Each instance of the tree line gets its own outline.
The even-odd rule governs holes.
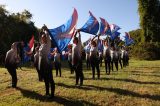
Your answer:
[[[38,31],[34,24],[35,23],[31,21],[32,17],[32,14],[27,10],[22,11],[24,12],[12,13],[10,12],[5,9],[5,5],[0,5],[0,46],[1,44],[0,51],[0,58],[4,58],[4,57],[6,53],[10,48],[12,43],[18,41],[25,41],[23,42],[28,43],[32,36],[33,34],[37,40],[38,35]],[[1,59],[0,59],[1,61],[3,60]]]

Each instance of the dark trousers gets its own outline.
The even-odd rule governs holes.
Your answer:
[[[42,74],[41,70],[38,69],[38,65],[35,66],[38,74],[38,78],[40,82],[41,81],[43,80],[42,75]]]
[[[49,95],[50,93],[49,92],[49,88],[51,88],[51,92],[51,96],[54,96],[55,88],[55,84],[53,78],[52,71],[50,70],[49,72],[45,72],[44,77],[45,86],[46,90],[46,95]]]
[[[12,87],[16,87],[17,85],[17,76],[16,67],[12,66],[8,66],[7,69],[12,78]]]
[[[92,77],[94,80],[95,76],[95,67],[97,71],[98,80],[100,78],[100,74],[99,63],[98,59],[94,58],[91,59],[91,61],[92,73]]]
[[[112,71],[114,71],[113,64],[115,65],[117,72],[118,70],[118,61],[111,61],[111,67]]]
[[[101,56],[99,62],[99,63],[102,68],[102,62],[103,58]]]
[[[83,85],[84,75],[83,75],[82,62],[80,62],[82,61],[78,62],[78,64],[74,66],[74,68],[76,76],[76,86],[78,83],[80,79],[80,85]]]
[[[44,63],[46,64],[42,63],[41,68],[42,75],[44,79],[46,92],[46,95],[49,95],[50,94],[49,91],[51,87],[51,96],[54,97],[55,88],[55,84],[53,78],[52,72],[52,68],[51,65]]]
[[[56,76],[58,76],[58,70],[61,78],[61,63],[57,62],[54,62],[56,71]]]
[[[105,66],[106,74],[108,69],[109,73],[108,74],[110,74],[110,62],[111,61],[105,60]]]
[[[122,62],[120,58],[119,61],[121,68],[122,70]]]
[[[114,71],[113,68],[113,63],[115,62],[111,61],[111,67],[112,71]]]
[[[126,59],[124,58],[122,59],[123,65],[123,67],[126,67]]]
[[[88,59],[87,58],[86,63],[87,69],[91,68],[90,67],[90,60]]]
[[[117,71],[118,71],[118,61],[114,61],[115,66]]]
[[[72,75],[74,72],[74,71],[71,61],[68,61],[68,64]]]

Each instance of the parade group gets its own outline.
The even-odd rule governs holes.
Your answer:
[[[103,40],[100,39],[100,35],[98,35],[90,40],[85,51],[85,55],[86,65],[87,69],[90,69],[91,66],[92,74],[92,78],[95,79],[95,71],[97,71],[97,78],[100,79],[100,68],[102,65],[102,60],[104,61],[105,65],[105,69],[106,75],[109,75],[111,71],[110,70],[114,71],[113,67],[115,66],[115,67],[118,72],[119,67],[118,67],[120,63],[120,68],[126,67],[129,63],[128,64],[129,59],[128,52],[125,47],[126,46],[122,46],[120,47],[116,46],[114,42],[109,42],[109,40],[108,39],[104,39],[102,43],[104,45],[103,46],[102,50],[98,50],[98,42]],[[43,28],[41,33],[40,36],[40,45],[37,45],[34,52],[27,52],[28,55],[32,54],[33,56],[34,54],[34,65],[37,71],[38,75],[39,81],[44,81],[45,85],[46,92],[46,96],[53,98],[54,96],[55,89],[55,85],[52,74],[53,66],[55,66],[56,74],[57,77],[59,72],[59,74],[60,78],[62,73],[61,70],[61,59],[62,53],[59,53],[57,48],[55,47],[53,51],[50,51],[51,45],[51,39],[48,32],[47,28]],[[82,62],[82,56],[84,56],[82,52],[85,49],[82,47],[80,30],[76,30],[76,32],[73,36],[73,43],[68,45],[67,51],[63,54],[67,58],[71,73],[71,74],[75,73],[76,80],[75,82],[75,86],[83,86],[83,82],[84,78]],[[5,66],[7,69],[12,78],[12,87],[15,88],[17,87],[17,74],[16,70],[20,65],[21,67],[21,62],[23,59],[23,52],[24,42],[15,42],[11,45],[11,49],[6,53],[5,64]],[[50,54],[52,58],[50,59],[48,58],[48,54]]]

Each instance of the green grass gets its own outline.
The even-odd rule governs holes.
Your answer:
[[[39,82],[35,68],[22,68],[25,70],[17,70],[18,78],[18,88],[16,89],[10,88],[10,76],[5,68],[0,68],[0,105],[6,106],[10,105],[17,106],[35,105],[33,106],[46,105],[44,106],[66,105],[72,106],[87,105],[104,105],[113,106],[111,105],[120,106],[140,106],[138,105],[147,106],[160,106],[160,61],[146,61],[130,60],[130,66],[118,71],[111,72],[111,75],[106,75],[104,69],[104,63],[101,69],[101,78],[99,81],[98,79],[92,80],[92,75],[91,70],[87,70],[84,67],[84,74],[85,78],[84,82],[84,86],[80,87],[75,86],[75,75],[71,74],[68,68],[62,68],[62,77],[55,77],[55,70],[53,70],[53,75],[56,85],[55,97],[53,100],[49,100],[44,96],[45,92],[44,82]]]

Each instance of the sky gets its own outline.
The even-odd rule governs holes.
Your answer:
[[[71,16],[73,12],[73,9],[76,8],[78,12],[78,18],[77,29],[82,27],[89,17],[89,11],[91,11],[96,18],[100,21],[99,17],[106,19],[106,21],[110,24],[115,24],[121,27],[122,28],[118,31],[121,32],[121,37],[124,36],[124,32],[128,32],[139,28],[139,24],[138,5],[137,0],[0,0],[0,4],[2,5],[6,5],[6,9],[10,11],[11,12],[21,12],[25,9],[30,11],[33,15],[32,21],[33,21],[38,28],[41,28],[45,23],[49,29],[55,28],[67,22]],[[88,38],[94,36],[88,34],[82,33],[82,40],[83,42],[87,40]]]

